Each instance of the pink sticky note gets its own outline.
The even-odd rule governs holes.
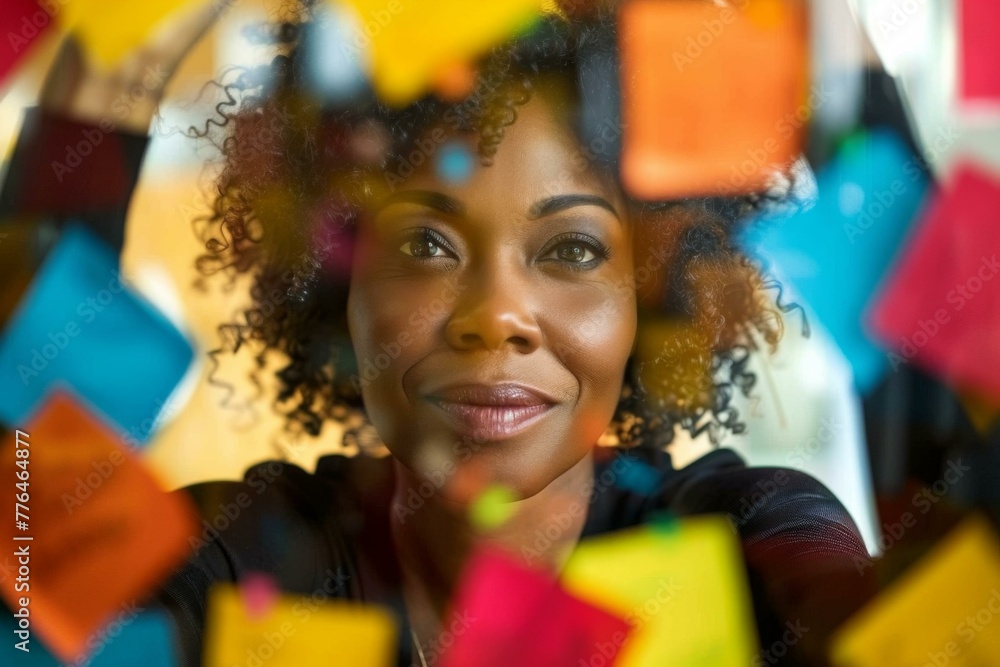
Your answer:
[[[988,102],[1000,104],[1000,42],[996,37],[997,29],[1000,25],[1000,4],[993,0],[959,0],[958,7],[959,16],[960,70],[960,94],[963,102]]]
[[[0,13],[0,33],[3,37],[4,48],[0,49],[0,83],[4,80],[20,59],[29,51],[31,46],[52,24],[52,17],[34,0],[4,0],[4,10]]]
[[[870,325],[875,334],[891,350],[890,359],[893,369],[912,360],[955,384],[1000,396],[1000,377],[995,373],[1000,361],[1000,347],[995,343],[1000,329],[1000,225],[996,214],[1000,209],[1000,178],[969,163],[959,165],[932,202],[871,310]]]
[[[280,597],[281,591],[275,580],[267,574],[254,572],[247,575],[240,581],[240,591],[247,614],[252,619],[260,618],[267,615]]]
[[[448,640],[423,647],[425,658],[439,660],[440,667],[506,667],[510,665],[565,665],[592,664],[593,659],[606,666],[614,665],[619,650],[628,637],[631,627],[628,623],[569,594],[548,574],[520,565],[513,557],[492,548],[484,548],[472,556],[464,572],[445,624]]]

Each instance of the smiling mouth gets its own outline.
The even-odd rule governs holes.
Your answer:
[[[478,441],[492,441],[511,437],[527,429],[543,417],[555,404],[551,399],[532,390],[515,385],[467,385],[442,391],[427,398],[459,432]]]

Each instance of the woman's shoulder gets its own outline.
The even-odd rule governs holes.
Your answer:
[[[675,469],[669,453],[649,448],[613,449],[599,459],[596,470],[597,477],[591,503],[593,520],[587,524],[587,532],[593,534],[644,523],[657,514],[666,511],[679,516],[697,514],[718,513],[727,515],[745,546],[752,549],[790,549],[797,545],[803,550],[828,550],[865,557],[867,553],[855,523],[837,497],[819,481],[805,472],[787,468],[750,466],[734,451],[724,448],[714,449],[683,468]]]

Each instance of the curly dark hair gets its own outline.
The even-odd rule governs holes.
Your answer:
[[[447,118],[453,129],[476,133],[480,160],[488,165],[508,126],[517,121],[517,109],[539,89],[541,77],[557,77],[568,84],[574,95],[614,92],[617,76],[580,85],[581,50],[606,48],[614,59],[614,21],[609,11],[585,18],[547,17],[526,33],[480,58],[474,92],[457,102],[429,95],[402,109],[387,107],[369,94],[340,107],[313,98],[305,84],[303,63],[314,19],[310,2],[304,2],[286,21],[255,33],[275,43],[280,53],[267,65],[236,71],[236,76],[215,84],[225,95],[214,116],[194,135],[213,138],[222,155],[212,210],[195,226],[206,249],[196,264],[201,275],[250,276],[252,304],[234,321],[219,326],[222,344],[212,357],[252,344],[257,363],[254,382],[274,351],[281,357],[274,408],[284,415],[288,431],[316,435],[328,419],[344,424],[344,446],[376,447],[380,441],[366,418],[357,379],[358,367],[348,334],[346,308],[355,224],[365,205],[415,158],[414,144],[433,125]],[[732,401],[735,390],[748,395],[756,380],[747,367],[751,352],[763,346],[774,350],[783,328],[760,268],[739,251],[734,239],[739,227],[769,198],[765,195],[656,202],[629,201],[630,216],[644,247],[654,248],[665,270],[631,285],[640,291],[638,352],[628,361],[620,400],[611,428],[621,445],[663,447],[671,443],[677,425],[696,436],[707,430],[713,445],[726,433],[746,430]],[[615,157],[582,149],[594,167],[616,175]]]

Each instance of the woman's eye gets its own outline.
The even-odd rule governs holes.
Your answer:
[[[447,257],[448,253],[441,242],[435,240],[430,234],[422,233],[412,237],[400,246],[399,250],[405,254],[417,258]]]
[[[555,245],[550,246],[551,250],[546,253],[543,259],[554,260],[575,268],[589,268],[597,265],[602,260],[607,259],[610,255],[610,250],[599,241],[588,236],[581,238],[576,238],[577,234],[568,238],[556,239]]]
[[[586,244],[578,242],[567,242],[559,245],[555,250],[558,259],[573,263],[585,263],[595,260],[596,256],[592,249]]]

